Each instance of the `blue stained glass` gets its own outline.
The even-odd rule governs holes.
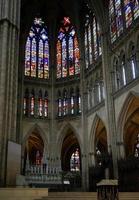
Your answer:
[[[37,61],[36,52],[36,40],[37,39],[33,38],[32,43],[31,56],[31,75],[32,77],[36,77],[36,59]]]
[[[58,36],[58,39],[62,40],[65,35],[64,33],[60,32]]]
[[[89,64],[89,59],[88,56],[89,58],[88,51],[88,43],[87,34],[87,30],[85,30],[85,58],[86,68],[88,68]]]
[[[66,77],[67,75],[67,49],[66,40],[65,37],[62,41],[62,77]]]
[[[126,26],[127,28],[131,25],[133,18],[132,12],[131,5],[129,0],[124,0],[124,8],[125,14]]]
[[[115,5],[116,19],[117,33],[118,38],[123,31],[123,21],[121,9],[121,0],[115,0]]]
[[[43,60],[43,42],[41,39],[39,42],[39,50],[38,63],[38,76],[39,78],[43,78],[43,69],[44,65]]]
[[[73,38],[71,37],[69,37],[69,75],[74,75],[74,69],[73,56]]]
[[[134,19],[138,18],[139,16],[139,1],[138,0],[134,0],[134,3],[132,3],[133,5],[134,15]]]
[[[25,75],[28,76],[41,78],[45,78],[45,79],[49,78],[49,45],[48,40],[47,27],[46,27],[43,25],[44,23],[41,18],[35,18],[33,26],[32,26],[28,36],[26,44],[25,57]]]
[[[49,78],[49,45],[47,40],[46,39],[44,46],[44,77],[45,79]]]
[[[30,50],[31,46],[31,42],[29,37],[28,36],[26,46],[25,59],[25,74],[26,76],[30,76],[30,60],[31,56],[30,58],[31,55],[31,51]]]

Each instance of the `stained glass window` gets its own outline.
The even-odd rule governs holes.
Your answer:
[[[122,71],[122,75],[123,85],[126,85],[126,78],[125,65],[125,55],[123,55],[121,63]]]
[[[77,105],[77,113],[81,113],[81,98],[79,88],[77,88],[77,94],[76,99],[77,103],[76,101]]]
[[[74,100],[74,93],[73,89],[71,89],[70,96],[70,113],[73,114],[75,113],[75,109],[74,111],[75,107],[74,103],[75,105]]]
[[[131,24],[133,20],[132,9],[131,5],[132,5],[130,0],[124,0],[124,7],[125,15],[126,27],[128,28]]]
[[[137,0],[135,0],[131,2],[133,7],[134,16],[134,20],[135,19],[139,17],[139,1]]]
[[[34,90],[32,90],[30,100],[30,115],[34,115],[35,111],[35,97]]]
[[[110,26],[111,40],[112,44],[117,38],[118,37],[122,34],[123,30],[123,24],[122,9],[121,0],[110,0],[109,7],[109,14]]]
[[[44,117],[48,117],[48,94],[46,90],[44,98]]]
[[[94,63],[95,63],[98,58],[102,53],[101,46],[101,37],[99,24],[97,22],[95,15],[93,13],[89,12],[89,13],[91,13],[86,15],[85,30],[85,40],[84,38],[85,46],[85,58],[86,68],[87,68]]]
[[[132,47],[130,59],[130,63],[132,72],[132,78],[135,79],[136,77],[136,61],[135,48],[133,45]]]
[[[58,91],[58,117],[61,117],[62,115],[62,109],[63,111],[62,106],[63,106],[62,103],[61,93],[62,92]]]
[[[80,157],[79,150],[77,147],[74,152],[72,154],[70,160],[70,171],[80,171]]]
[[[44,23],[41,18],[35,18],[34,22],[28,35],[25,50],[25,76],[41,78],[48,79],[49,77],[49,50],[48,37],[47,28],[48,27],[44,26]]]
[[[42,92],[40,90],[39,94],[38,103],[38,114],[41,118],[43,115],[43,105]]]
[[[57,60],[57,78],[64,78],[68,76],[72,76],[80,73],[79,58],[80,57],[79,52],[78,42],[76,34],[74,29],[72,25],[71,24],[69,17],[64,17],[61,26],[58,36],[57,45],[57,56],[56,54]]]
[[[64,90],[63,99],[63,114],[64,116],[68,114],[68,103],[67,92],[68,91]]]
[[[28,113],[28,108],[29,104],[28,106],[29,100],[29,93],[28,89],[26,89],[23,101],[23,109],[24,115],[27,115]]]

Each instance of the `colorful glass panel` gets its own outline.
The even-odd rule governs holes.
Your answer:
[[[61,50],[61,43],[59,40],[57,43],[57,78],[61,78],[62,72],[61,73],[62,68],[61,70],[62,63],[61,60],[62,62],[62,57],[61,52],[62,48]]]
[[[110,0],[109,7],[109,16],[110,26],[111,40],[112,44],[116,39],[117,29],[116,25],[115,16],[114,4],[113,0]]]
[[[43,115],[43,102],[42,98],[39,98],[38,105],[39,103],[38,108],[38,114],[41,118]]]
[[[125,15],[126,27],[128,28],[131,24],[133,20],[133,18],[131,6],[131,1],[129,0],[124,0],[124,9]]]
[[[33,95],[30,100],[30,115],[34,115],[35,102],[34,97]]]
[[[80,72],[79,58],[80,57],[78,43],[77,36],[75,36],[74,39],[74,52],[75,66],[75,74],[79,74]]]
[[[25,51],[25,76],[28,76],[42,78],[48,79],[49,77],[49,47],[48,40],[47,29],[44,25],[44,22],[40,19],[42,18],[35,18],[34,22],[29,33],[29,35],[27,38],[26,46]]]
[[[49,46],[48,41],[45,41],[44,48],[44,78],[47,79],[49,78]]]
[[[48,117],[48,99],[46,97],[44,100],[44,117]]]
[[[115,14],[116,20],[117,34],[118,38],[119,37],[123,31],[123,22],[121,8],[121,0],[115,0]]]
[[[67,77],[67,48],[66,41],[65,37],[62,41],[62,77]]]
[[[137,0],[133,0],[135,1],[132,1],[133,10],[134,14],[134,19],[138,18],[139,16],[139,1]]]
[[[43,70],[44,65],[43,60],[44,62],[43,57],[43,42],[41,39],[39,42],[39,49],[38,62],[38,76],[39,78],[43,78],[43,73],[44,75]]]
[[[85,60],[86,68],[90,67],[89,66],[89,60],[88,47],[88,43],[87,30],[85,30]]]
[[[91,34],[92,36],[91,31],[91,26],[89,23],[88,28],[88,39],[89,53],[89,64],[92,64],[93,59],[92,56],[92,40],[91,36],[92,38]]]
[[[69,38],[69,42],[68,40],[69,44],[69,75],[74,75],[74,68],[73,55],[73,39],[71,35]]]
[[[32,77],[36,77],[36,63],[37,59],[36,52],[36,40],[34,37],[32,41],[31,52],[31,75]]]
[[[61,117],[62,115],[62,99],[60,97],[58,100],[58,116]]]
[[[96,20],[94,16],[93,19],[93,38],[94,52],[94,59],[96,60],[98,56],[98,51],[97,38],[97,29]]]
[[[26,76],[30,76],[30,71],[31,73],[30,69],[30,65],[31,59],[30,61],[31,57],[31,40],[28,36],[27,40],[26,45],[25,60],[25,74]]]
[[[72,25],[71,24],[69,17],[64,17],[64,19],[62,22],[62,24],[58,35],[57,48],[57,78],[64,78],[68,76],[73,76],[74,74],[78,74],[80,73],[79,60],[79,49],[76,35]]]

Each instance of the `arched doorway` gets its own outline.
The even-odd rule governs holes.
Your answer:
[[[63,174],[63,179],[67,179],[69,180],[71,189],[74,189],[78,187],[81,187],[81,152],[79,144],[77,139],[73,131],[69,129],[63,141],[61,155],[61,162]]]
[[[23,170],[25,174],[25,172],[27,165],[27,161],[31,166],[36,165],[41,165],[43,161],[44,145],[43,139],[42,139],[40,135],[37,131],[33,131],[29,136],[26,141],[25,151],[24,152],[24,170]]]
[[[125,153],[125,158],[119,160],[119,183],[121,190],[128,191],[138,191],[139,189],[139,163],[139,97],[134,95],[135,94],[130,94],[126,100],[125,105],[122,110],[122,113],[125,113],[123,118],[124,120],[123,122],[122,120],[123,133],[123,137]]]

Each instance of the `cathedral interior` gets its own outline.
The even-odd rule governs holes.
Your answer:
[[[15,186],[18,182],[36,187],[50,185],[61,190],[61,182],[70,183],[70,190],[96,191],[96,183],[103,179],[117,179],[120,191],[139,191],[139,0],[39,0],[1,0],[0,5],[0,117],[0,186]]]

